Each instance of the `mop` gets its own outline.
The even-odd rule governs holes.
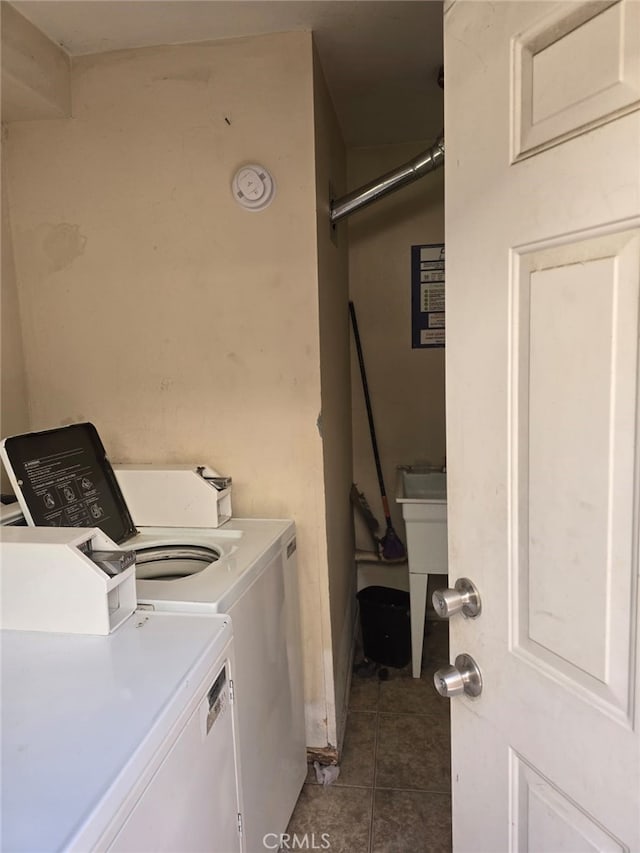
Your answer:
[[[386,532],[380,541],[383,559],[396,561],[401,560],[406,556],[406,551],[402,542],[393,528],[389,508],[380,460],[376,437],[372,410],[363,355],[358,328],[354,304],[350,300],[349,308],[356,347],[364,395],[371,439],[386,525]]]

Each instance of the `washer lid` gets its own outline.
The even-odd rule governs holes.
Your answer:
[[[137,532],[132,518],[95,426],[90,423],[81,423],[49,430],[10,437],[3,441],[0,453],[21,506],[28,523],[36,526],[97,527],[120,545]]]

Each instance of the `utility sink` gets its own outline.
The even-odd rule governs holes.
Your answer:
[[[400,503],[422,500],[431,501],[435,500],[440,501],[446,500],[447,489],[446,484],[446,472],[424,468],[423,466],[409,466],[398,469],[396,501]]]
[[[412,673],[414,678],[420,678],[426,608],[427,587],[429,574],[448,574],[447,517],[447,495],[446,472],[427,466],[418,464],[399,467],[397,471],[396,488],[396,502],[401,505],[405,524],[409,569],[410,602],[412,649]]]

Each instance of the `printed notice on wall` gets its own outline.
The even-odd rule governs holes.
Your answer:
[[[412,348],[436,348],[445,346],[445,248],[443,243],[415,245],[411,247],[412,293]]]

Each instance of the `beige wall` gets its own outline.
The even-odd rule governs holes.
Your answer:
[[[114,461],[166,462],[204,461],[234,477],[234,515],[293,516],[298,524],[308,745],[326,747],[333,722],[331,631],[327,631],[327,550],[344,548],[342,531],[326,533],[324,479],[327,455],[317,427],[321,398],[312,57],[310,33],[292,33],[208,44],[134,50],[78,59],[72,73],[73,119],[12,123],[8,143],[10,207],[33,429],[87,419],[94,421]],[[272,170],[278,187],[274,204],[262,213],[245,212],[232,201],[230,180],[238,165],[257,161]]]
[[[0,7],[2,40],[1,63],[1,99],[2,119],[8,121],[70,116],[70,59],[62,49],[47,38],[7,2],[1,2]]]
[[[322,414],[320,424],[323,446],[330,616],[327,627],[331,637],[334,690],[327,693],[335,697],[334,712],[328,716],[336,721],[334,731],[330,726],[329,741],[336,746],[341,745],[346,719],[347,691],[350,682],[351,656],[355,609],[355,575],[353,565],[353,530],[349,498],[352,466],[351,435],[351,400],[349,360],[348,296],[348,262],[345,230],[332,233],[329,222],[330,187],[338,194],[344,193],[346,181],[346,156],[341,134],[318,59],[314,51],[314,102],[316,121],[315,145],[319,300]]]
[[[440,170],[354,214],[348,221],[350,293],[356,307],[385,482],[395,530],[404,538],[402,517],[394,500],[396,466],[422,460],[443,463],[445,455],[444,349],[411,349],[411,281],[410,250],[412,245],[444,241],[444,170]],[[353,433],[354,479],[367,498],[384,531],[384,522],[357,360],[352,345]],[[350,150],[348,160],[349,187],[354,188],[374,179],[404,163],[428,147],[427,142]],[[357,524],[357,543],[359,547],[371,548],[365,528]]]
[[[2,29],[1,69],[2,73],[2,225],[0,401],[0,435],[4,437],[27,430],[30,424],[27,395],[22,327],[19,310],[7,188],[8,176],[6,149],[9,121],[69,115],[70,109],[70,61],[64,52],[45,37],[7,3],[2,3],[0,8]],[[12,491],[3,468],[0,473],[2,491]]]
[[[29,426],[22,331],[18,303],[6,187],[5,163],[3,158],[2,175],[2,266],[1,270],[2,286],[0,309],[1,322],[0,379],[0,435],[3,437],[25,431]],[[2,469],[2,492],[11,491],[4,469]],[[6,129],[3,125],[2,132],[4,137]]]

